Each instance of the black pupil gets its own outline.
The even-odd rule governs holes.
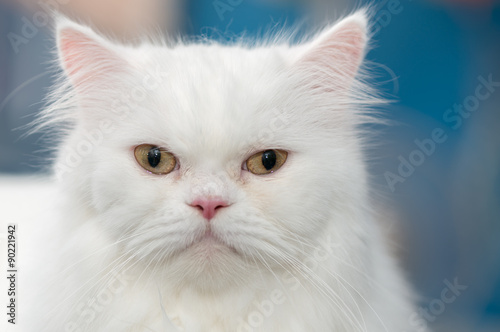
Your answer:
[[[161,157],[161,152],[159,148],[155,147],[151,149],[150,149],[148,153],[148,161],[151,167],[156,167],[160,163]]]
[[[276,153],[272,150],[268,150],[262,153],[262,163],[266,170],[270,170],[275,166],[276,162]]]

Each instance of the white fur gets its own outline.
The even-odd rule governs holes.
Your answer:
[[[271,332],[337,331],[423,331],[409,325],[413,310],[411,292],[386,249],[371,208],[359,126],[368,119],[365,107],[378,101],[355,76],[366,46],[366,15],[359,11],[300,47],[276,44],[226,46],[215,43],[180,43],[174,47],[145,45],[136,48],[114,45],[88,29],[65,21],[58,26],[59,57],[66,73],[43,120],[49,124],[59,123],[66,128],[55,169],[60,182],[60,201],[25,255],[37,263],[33,272],[25,272],[25,309],[22,319],[26,331],[165,331],[208,332],[263,331]],[[134,160],[133,147],[147,142],[167,148],[178,158],[180,167],[168,175],[150,175]],[[287,162],[275,173],[258,177],[241,168],[244,161],[255,152],[277,147],[289,152]],[[198,242],[208,225],[197,210],[186,203],[205,196],[219,196],[233,204],[219,211],[209,224],[219,243]]]

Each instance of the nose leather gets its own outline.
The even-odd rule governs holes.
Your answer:
[[[201,198],[195,200],[189,205],[200,210],[204,218],[208,220],[212,219],[220,209],[228,206],[229,204],[225,201],[221,199],[211,198]]]

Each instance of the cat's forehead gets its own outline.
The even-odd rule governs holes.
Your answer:
[[[169,88],[174,96],[188,95],[191,102],[196,103],[202,101],[208,107],[214,106],[210,104],[237,103],[250,103],[260,101],[272,93],[272,89],[276,89],[285,66],[284,61],[277,49],[267,48],[248,49],[234,46],[233,47],[218,45],[195,45],[176,48],[168,52],[168,61],[156,61],[155,71],[160,71],[165,80],[165,86]],[[227,115],[230,110],[226,110],[223,114]],[[214,107],[213,112],[219,109]]]
[[[160,50],[150,58],[149,71],[158,78],[159,83],[156,88],[149,91],[150,98],[145,103],[152,116],[144,119],[154,125],[154,129],[149,132],[160,139],[169,140],[169,144],[179,144],[178,148],[205,151],[223,146],[227,149],[244,149],[262,140],[262,129],[269,125],[279,114],[280,105],[277,104],[277,96],[280,92],[282,83],[281,77],[285,66],[284,61],[277,50],[263,48],[251,50],[238,47],[228,47],[216,45],[193,45],[171,50]]]

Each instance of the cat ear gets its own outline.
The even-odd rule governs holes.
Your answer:
[[[88,83],[92,84],[103,77],[109,76],[118,72],[122,72],[126,65],[125,60],[120,57],[117,52],[116,46],[98,35],[89,28],[77,24],[65,19],[60,19],[57,25],[57,49],[60,62],[65,72],[70,79],[72,84],[76,86],[80,86]]]
[[[361,63],[363,59],[368,38],[367,33],[367,17],[365,11],[359,11],[352,15],[347,17],[322,33],[311,43],[301,48],[301,53],[294,65],[304,71],[314,72],[313,77],[319,79],[319,82],[327,82],[328,86],[342,87],[346,88],[352,83]]]

